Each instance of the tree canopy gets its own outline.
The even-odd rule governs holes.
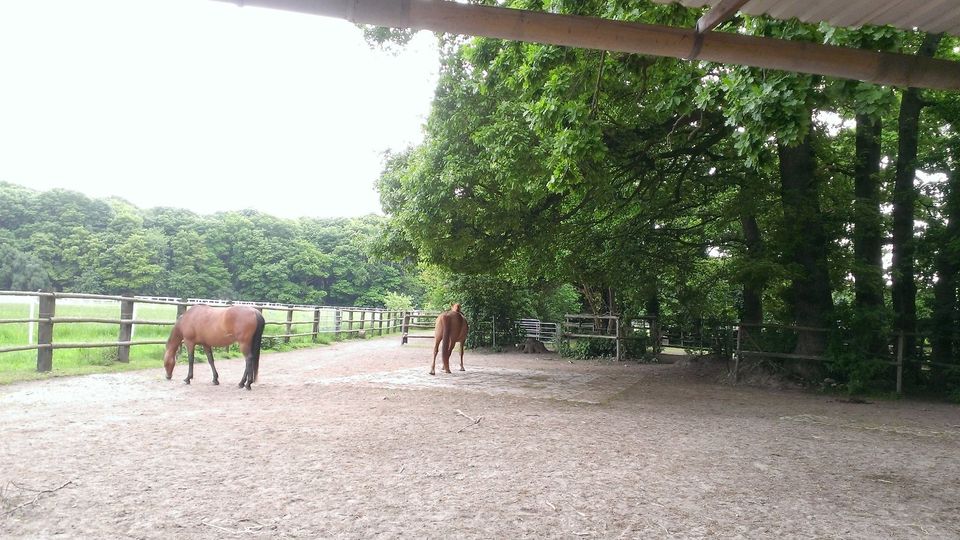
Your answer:
[[[424,287],[416,266],[376,259],[367,248],[384,228],[384,218],[373,215],[359,218],[286,220],[253,211],[228,212],[205,216],[175,208],[140,209],[120,199],[96,200],[74,192],[62,190],[39,192],[9,183],[0,184],[0,288],[18,290],[52,289],[58,291],[110,294],[133,294],[311,304],[383,306],[391,294],[421,299]]]
[[[631,316],[647,314],[675,320],[770,322],[843,330],[841,340],[862,358],[885,351],[892,333],[940,328],[940,359],[958,362],[957,255],[947,233],[960,219],[952,205],[957,190],[955,94],[886,88],[870,84],[752,68],[480,38],[441,36],[441,40],[442,68],[424,143],[390,157],[379,182],[382,204],[391,221],[379,247],[383,252],[419,260],[486,283],[508,283],[521,288],[573,284],[589,309]],[[717,30],[957,59],[958,39],[883,28],[843,29],[740,15]],[[702,11],[649,2],[506,1],[509,7],[692,27]],[[831,346],[829,333],[799,331],[794,352],[823,355]],[[864,384],[878,373],[850,368],[842,374]],[[921,354],[919,341],[907,352]]]

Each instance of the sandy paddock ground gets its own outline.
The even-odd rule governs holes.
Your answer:
[[[239,360],[218,361],[223,385],[211,386],[208,367],[200,364],[193,385],[180,383],[186,369],[179,365],[172,381],[164,380],[161,367],[150,371],[59,379],[0,387],[0,537],[169,538],[299,537],[304,538],[707,538],[960,538],[960,407],[916,402],[848,403],[839,398],[717,384],[715,367],[692,362],[655,365],[571,362],[557,357],[466,351],[466,372],[428,376],[428,343],[401,346],[394,337],[263,356],[259,383],[249,392],[237,388],[242,366]]]

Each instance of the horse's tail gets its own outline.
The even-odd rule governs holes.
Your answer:
[[[251,347],[253,362],[253,379],[255,383],[257,380],[261,350],[262,337],[265,326],[265,320],[261,313],[257,310],[256,314],[257,320],[257,327],[253,335]]]
[[[450,340],[456,337],[452,335],[453,331],[451,328],[451,317],[446,314],[444,314],[441,342],[442,350],[442,359],[446,367],[452,352],[453,344]]]

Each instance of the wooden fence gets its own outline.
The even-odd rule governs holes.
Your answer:
[[[360,335],[384,335],[400,329],[406,313],[401,311],[361,307],[317,306],[211,300],[101,295],[72,293],[0,291],[0,296],[37,297],[40,304],[37,317],[10,319],[0,319],[0,324],[37,324],[37,343],[2,347],[0,353],[37,350],[37,372],[51,371],[53,364],[53,350],[61,349],[117,348],[117,361],[129,362],[130,346],[166,344],[166,340],[132,340],[134,325],[150,325],[173,326],[176,320],[146,320],[134,318],[135,304],[160,304],[177,306],[176,317],[181,316],[191,304],[221,305],[242,304],[254,307],[262,312],[269,310],[286,312],[285,321],[266,321],[267,325],[284,325],[284,333],[266,336],[271,339],[281,339],[287,344],[291,338],[310,336],[315,343],[320,334],[333,334],[335,339]],[[72,343],[55,343],[53,339],[55,324],[103,323],[119,325],[117,341]],[[75,317],[56,317],[57,299],[80,299],[119,302],[120,309],[119,318]],[[321,328],[321,312],[333,311],[333,326]],[[312,320],[294,320],[294,312],[313,312]],[[295,332],[295,326],[311,325],[309,332]]]
[[[760,339],[765,331],[793,334],[807,333],[826,334],[825,338],[836,330],[832,329],[772,324],[755,324],[741,323],[737,326],[735,353],[733,359],[732,378],[738,380],[741,361],[745,358],[751,357],[778,360],[793,360],[809,362],[824,362],[832,359],[826,354],[805,354],[787,353]],[[883,353],[879,354],[862,351],[855,351],[860,357],[881,365],[895,366],[895,391],[901,395],[903,387],[903,373],[905,364],[918,361],[922,367],[958,368],[958,365],[939,363],[923,358],[923,343],[929,336],[922,333],[908,333],[900,331],[892,336]],[[906,345],[907,337],[916,337],[921,344],[915,351],[907,351]]]

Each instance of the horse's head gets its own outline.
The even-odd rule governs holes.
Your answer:
[[[458,303],[454,303],[451,308],[451,310],[456,312],[460,312],[460,304]]]
[[[176,348],[173,349],[173,352],[168,348],[164,355],[164,366],[166,374],[166,377],[168,380],[172,378],[173,371],[176,363]]]

